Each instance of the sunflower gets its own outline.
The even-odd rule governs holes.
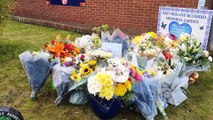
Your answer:
[[[81,74],[79,73],[76,72],[78,71],[73,71],[70,77],[71,79],[72,80],[78,82],[81,80]]]
[[[89,66],[93,66],[96,65],[96,60],[89,60],[88,62]]]
[[[82,65],[81,69],[80,67],[80,73],[83,75],[81,76],[85,76],[91,73],[92,70],[91,69],[88,65]]]

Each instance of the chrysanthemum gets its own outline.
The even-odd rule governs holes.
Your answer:
[[[132,85],[130,81],[128,80],[123,84],[127,86],[125,87],[130,91],[132,89]]]
[[[96,76],[93,76],[88,79],[88,84],[87,85],[88,91],[89,93],[94,95],[94,96],[101,91],[102,87],[102,86],[98,81],[96,78]]]
[[[103,86],[99,94],[99,97],[104,98],[107,100],[109,100],[113,98],[114,88],[113,86]]]
[[[117,96],[122,96],[120,97],[124,96],[127,91],[127,89],[126,85],[125,85],[121,83],[122,84],[118,84],[115,89],[114,94]]]
[[[103,85],[109,86],[114,84],[113,83],[111,75],[107,73],[101,72],[100,71],[97,75],[97,80]]]

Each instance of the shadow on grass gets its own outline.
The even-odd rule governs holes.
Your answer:
[[[0,53],[1,57],[0,55],[0,60],[6,60],[6,58],[11,58],[15,55],[16,51],[15,53],[16,49],[17,51],[18,45],[12,44],[1,44],[0,47]]]

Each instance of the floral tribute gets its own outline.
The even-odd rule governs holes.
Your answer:
[[[104,115],[111,115],[110,111],[114,113],[116,106],[118,106],[116,101],[123,103],[122,105],[133,105],[146,119],[154,119],[158,109],[165,118],[167,117],[164,110],[169,104],[177,106],[187,98],[186,94],[183,92],[187,88],[189,84],[193,84],[199,76],[198,72],[201,71],[207,70],[212,59],[208,51],[201,49],[201,44],[193,35],[181,34],[179,38],[172,34],[157,34],[153,32],[147,32],[135,37],[131,40],[122,31],[116,29],[111,36],[108,30],[109,25],[103,25],[92,30],[96,31],[91,35],[86,35],[76,38],[74,42],[69,41],[69,36],[63,41],[59,35],[56,36],[56,40],[52,40],[46,44],[42,52],[35,52],[31,55],[30,51],[20,55],[20,59],[29,77],[30,84],[33,90],[32,95],[35,96],[44,84],[51,70],[54,87],[57,89],[58,97],[55,102],[60,104],[65,96],[70,95],[69,102],[76,105],[81,105],[85,104],[89,101],[94,110],[98,111],[97,113],[103,112]],[[112,54],[117,50],[113,48],[109,50],[103,48],[104,43],[121,44],[122,46],[122,57],[117,58]],[[46,68],[43,73],[36,72],[41,70]],[[42,67],[35,65],[37,63],[41,63]],[[32,67],[33,66],[35,70],[29,71]],[[43,75],[40,79],[37,74]],[[60,61],[56,59],[60,57]],[[97,108],[104,108],[104,110]],[[94,105],[93,103],[98,103]],[[105,116],[104,118],[109,118]]]
[[[76,56],[76,55],[80,53],[80,50],[74,46],[74,44],[70,41],[69,40],[69,36],[70,38],[69,34],[66,39],[66,40],[63,41],[63,39],[62,41],[60,35],[57,35],[56,38],[56,40],[51,40],[49,43],[45,45],[45,51],[49,52],[52,56],[54,60],[56,58],[58,57],[63,60],[64,59],[67,57],[72,57],[72,58]]]
[[[88,79],[88,83],[87,85],[89,93],[95,96],[97,95],[101,98],[103,99],[110,100],[114,97],[121,97],[121,98],[128,94],[130,91],[131,93],[132,85],[131,79],[129,79],[129,63],[126,61],[121,60],[117,59],[109,59],[108,61],[108,65],[105,67],[104,67],[96,74]]]
[[[201,44],[194,36],[190,35],[185,33],[186,34],[181,34],[180,39],[180,43],[178,47],[178,53],[177,53],[184,62],[188,64],[198,65],[202,65],[207,63],[208,61],[212,61],[212,57],[210,55],[209,57],[209,52],[205,50],[203,50],[200,48]]]

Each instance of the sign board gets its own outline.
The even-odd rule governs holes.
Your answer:
[[[71,6],[84,6],[85,4],[85,0],[50,0],[50,4],[53,5],[58,5]]]
[[[181,33],[187,33],[191,35],[194,35],[198,40],[198,41],[202,43],[202,49],[206,49],[207,47],[209,37],[212,21],[213,12],[212,10],[194,9],[185,8],[167,7],[160,7],[159,10],[158,16],[158,20],[157,33],[169,33],[174,34],[178,39]]]

